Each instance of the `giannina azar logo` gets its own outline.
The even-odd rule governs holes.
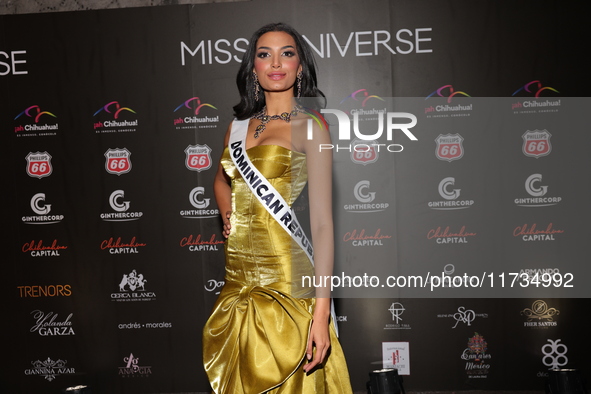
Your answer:
[[[94,123],[94,129],[96,133],[127,132],[135,132],[138,125],[138,119],[122,119],[122,114],[129,113],[137,115],[136,111],[128,107],[124,107],[117,101],[112,101],[100,107],[93,115],[96,119]]]
[[[14,132],[19,136],[51,136],[56,135],[56,131],[58,130],[58,123],[46,123],[54,118],[58,117],[51,112],[43,110],[39,105],[32,105],[27,108],[18,114],[14,119],[17,122],[14,127]]]
[[[209,108],[217,110],[215,106],[209,103],[202,102],[199,97],[191,97],[176,107],[173,112],[179,116],[173,120],[173,124],[178,129],[216,128],[216,123],[219,123],[219,115],[211,116],[201,114],[202,109]],[[181,115],[190,113],[190,116],[180,116]]]

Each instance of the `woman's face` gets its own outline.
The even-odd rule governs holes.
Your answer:
[[[297,75],[301,70],[300,59],[296,49],[296,44],[292,36],[288,33],[279,31],[280,32],[269,32],[262,35],[257,41],[254,64],[254,72],[257,74],[260,85],[266,91],[277,92],[286,91],[293,88]]]

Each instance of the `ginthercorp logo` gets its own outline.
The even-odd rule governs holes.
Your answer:
[[[116,212],[106,213],[101,213],[100,216],[103,221],[115,222],[132,221],[139,220],[143,216],[143,212],[139,212],[129,211],[130,207],[130,201],[125,200],[125,192],[122,190],[114,190],[109,197],[109,204],[111,209]]]
[[[411,329],[411,325],[407,323],[403,323],[402,315],[406,309],[404,307],[400,302],[393,302],[388,309],[392,316],[392,320],[394,323],[385,324],[384,328],[385,330],[396,329]]]
[[[139,253],[140,248],[144,247],[148,244],[144,243],[138,242],[136,237],[134,235],[129,242],[123,241],[121,237],[116,237],[118,238],[111,237],[107,240],[103,240],[100,245],[101,250],[107,250],[110,254],[114,255],[125,254],[135,254]]]
[[[348,32],[338,36],[334,33],[321,33],[314,37],[303,36],[304,40],[309,43],[311,49],[321,58],[342,57],[358,57],[379,56],[402,55],[424,53],[432,53],[434,49],[430,47],[432,27],[417,27],[415,28],[403,28],[395,31],[381,30]],[[185,66],[192,56],[203,65],[238,63],[242,61],[241,55],[245,52],[249,42],[245,37],[231,38],[205,39],[198,42],[193,42],[189,45],[183,41],[180,42],[180,51],[181,65]]]
[[[537,130],[531,131],[527,130],[522,136],[523,141],[522,150],[525,156],[531,157],[538,158],[549,155],[551,151],[552,147],[550,142],[551,134],[546,130]]]
[[[36,215],[32,216],[24,216],[20,219],[26,224],[35,224],[39,225],[60,223],[64,219],[64,215],[54,214],[51,215],[49,214],[52,210],[52,204],[46,203],[46,197],[45,193],[37,193],[31,198],[30,202],[30,206],[32,210]]]
[[[462,158],[464,154],[464,149],[462,143],[464,139],[460,134],[447,134],[445,135],[441,134],[435,139],[436,145],[436,157],[440,160],[444,160],[450,162],[454,160],[458,160]]]
[[[224,285],[225,283],[223,280],[219,281],[215,279],[209,279],[204,286],[205,290],[208,292],[212,292],[217,295],[220,294],[221,289]]]
[[[557,369],[567,365],[568,361],[566,354],[568,350],[567,346],[565,344],[561,343],[561,339],[552,340],[547,338],[548,343],[542,346],[541,350],[544,355],[542,359],[542,363],[549,369]]]
[[[120,175],[130,172],[132,167],[131,160],[130,161],[131,152],[126,148],[120,149],[116,148],[114,149],[108,149],[104,155],[106,159],[105,166],[106,171],[111,174]]]
[[[434,229],[430,229],[427,234],[427,239],[433,240],[438,244],[467,244],[470,237],[475,237],[478,233],[466,231],[466,226],[462,226],[459,230],[452,230],[449,225],[443,228],[440,226]]]
[[[130,355],[123,358],[123,362],[126,364],[122,367],[119,367],[119,377],[149,377],[152,373],[151,366],[140,365],[139,358],[130,353]]]
[[[369,153],[369,160],[373,160],[373,156],[371,152],[386,152],[395,153],[402,152],[404,148],[402,144],[391,144],[377,143],[375,142],[385,134],[388,142],[393,140],[394,131],[401,131],[412,141],[418,141],[417,137],[408,129],[415,127],[417,123],[417,117],[411,113],[399,112],[386,112],[386,110],[376,110],[377,125],[373,122],[365,122],[363,127],[361,127],[359,110],[353,112],[353,119],[352,121],[347,113],[341,110],[335,109],[320,109],[321,114],[331,114],[336,116],[338,126],[337,129],[337,144],[319,144],[318,148],[320,152],[327,150],[331,150],[335,152],[346,151],[350,153]],[[307,127],[307,137],[309,140],[313,139],[313,120],[308,118]],[[352,141],[351,128],[353,128],[354,137],[361,141]],[[397,119],[406,119],[407,122],[398,123]],[[349,142],[346,144],[339,144],[342,142]],[[371,126],[372,130],[368,130]]]
[[[58,129],[58,123],[53,120],[57,118],[57,116],[51,112],[43,110],[37,105],[32,105],[21,112],[14,118],[15,122],[14,131],[18,137],[29,136],[55,136]]]
[[[389,207],[389,203],[385,202],[375,202],[376,196],[376,192],[372,191],[370,181],[366,180],[361,180],[353,187],[353,194],[355,198],[359,203],[344,205],[345,211],[352,213],[364,213],[379,212],[383,211]]]
[[[46,360],[41,361],[39,360],[31,362],[33,367],[29,369],[24,369],[24,374],[28,376],[31,375],[35,375],[44,377],[47,381],[52,381],[61,375],[75,375],[75,368],[71,367],[67,367],[67,360],[63,360],[59,359],[55,361],[48,357]]]
[[[549,307],[544,300],[537,300],[532,303],[531,308],[525,308],[519,313],[526,317],[527,321],[524,322],[524,327],[544,328],[555,327],[559,324],[553,319],[560,314],[560,311],[553,307]]]
[[[557,204],[563,199],[560,197],[546,197],[549,186],[543,184],[543,178],[542,174],[536,174],[529,175],[525,182],[525,191],[532,197],[526,198],[516,198],[514,201],[517,206],[524,207],[543,207],[552,206]]]
[[[134,269],[128,274],[124,274],[118,286],[120,291],[111,294],[111,300],[114,301],[124,302],[137,301],[152,301],[156,299],[156,294],[150,291],[146,291],[146,285],[147,281],[143,274],[139,273]]]
[[[185,150],[186,157],[185,164],[188,169],[194,171],[200,172],[211,168],[212,164],[211,154],[212,150],[208,145],[204,144],[204,145],[197,144],[195,145],[189,145]]]
[[[355,247],[372,246],[383,246],[386,239],[390,239],[393,237],[386,234],[382,234],[382,230],[379,228],[374,231],[367,231],[364,229],[358,230],[354,229],[345,233],[343,237],[343,242],[347,243],[351,241],[351,245]]]
[[[96,133],[133,132],[137,130],[138,120],[135,116],[136,112],[132,109],[128,107],[121,106],[118,101],[111,101],[98,109],[93,115],[96,119],[94,123],[94,129]],[[124,114],[133,114],[130,116],[124,116]]]
[[[439,194],[445,201],[434,201],[428,202],[429,208],[436,210],[452,210],[465,209],[469,208],[474,204],[474,200],[460,200],[459,198],[461,194],[461,189],[456,188],[456,179],[453,177],[446,177],[439,182],[438,189]]]
[[[189,194],[189,203],[196,209],[182,210],[181,209],[180,214],[183,218],[192,219],[214,218],[219,215],[219,210],[216,208],[210,207],[211,199],[210,197],[206,197],[206,192],[204,187],[199,186],[192,189]]]
[[[487,353],[488,349],[488,344],[484,337],[477,332],[475,332],[474,336],[468,339],[467,348],[462,352],[461,359],[465,361],[465,370],[469,378],[486,378],[489,372],[490,368],[489,360],[491,359],[491,354]]]
[[[50,176],[52,174],[53,168],[51,162],[52,156],[46,151],[42,152],[36,151],[38,152],[29,152],[25,158],[27,162],[26,173],[31,177],[35,177],[39,179]]]
[[[180,117],[174,119],[173,123],[176,129],[181,129],[214,128],[219,121],[219,115],[213,116],[209,116],[207,110],[205,115],[200,112],[205,109],[216,110],[218,109],[211,104],[203,102],[199,97],[192,97],[185,101],[175,108],[174,113]],[[191,114],[191,116],[187,116],[186,114]]]
[[[31,255],[31,257],[61,257],[60,252],[65,250],[69,248],[64,245],[60,245],[57,239],[55,239],[50,243],[46,243],[42,240],[37,241],[33,240],[24,243],[21,249],[23,253],[27,253]]]
[[[59,318],[58,315],[53,312],[46,312],[39,310],[34,310],[30,313],[35,321],[29,332],[36,333],[41,336],[66,336],[75,335],[72,325],[72,321],[73,313],[71,313],[65,318]]]
[[[212,234],[209,238],[200,234],[195,235],[191,234],[191,235],[182,238],[180,242],[180,247],[183,248],[187,247],[190,252],[213,251],[219,251],[218,246],[223,245],[224,241],[217,238],[216,234]]]

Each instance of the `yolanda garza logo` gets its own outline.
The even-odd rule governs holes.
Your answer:
[[[120,175],[130,172],[132,167],[131,160],[130,161],[131,152],[126,148],[120,149],[116,148],[114,149],[108,149],[104,155],[106,159],[105,166],[106,171],[111,174]]]
[[[391,369],[392,368],[396,369],[399,375],[410,375],[409,342],[382,342],[382,362],[383,368]]]
[[[449,162],[454,160],[458,160],[462,158],[464,154],[464,149],[462,143],[464,139],[460,134],[447,134],[445,135],[441,134],[435,139],[436,145],[436,149],[435,153],[437,158],[440,160],[445,160]]]
[[[393,302],[388,309],[391,314],[393,323],[385,324],[384,329],[385,330],[411,329],[410,324],[403,322],[403,318],[401,317],[405,310],[406,310],[404,306],[399,302]]]
[[[540,185],[543,179],[542,174],[532,174],[525,180],[525,190],[532,197],[524,198],[517,198],[513,201],[517,206],[524,207],[546,207],[556,205],[562,201],[562,197],[546,197],[548,190],[548,185]]]
[[[539,80],[532,80],[512,93],[512,97],[532,97],[535,99],[515,101],[511,103],[511,108],[515,114],[539,113],[550,112],[558,112],[558,110],[561,105],[561,100],[556,98],[552,99],[545,99],[544,96],[556,96],[560,94],[560,92],[552,87],[546,86]]]
[[[130,355],[123,358],[125,366],[119,368],[119,376],[124,378],[131,377],[149,377],[152,373],[151,366],[141,366],[139,363],[139,358],[134,356],[132,352]]]
[[[115,255],[126,254],[138,254],[140,249],[148,245],[147,244],[138,242],[135,236],[128,242],[124,242],[120,236],[116,240],[112,237],[107,240],[103,240],[100,245],[100,250],[107,250],[109,254]]]
[[[551,151],[552,147],[550,142],[551,134],[546,130],[538,131],[540,130],[529,131],[529,130],[524,133],[522,137],[523,141],[522,150],[525,156],[537,158],[549,155]]]
[[[521,315],[526,317],[527,321],[524,322],[524,327],[537,328],[541,328],[546,329],[550,327],[555,327],[559,324],[554,320],[555,316],[559,315],[560,311],[552,307],[550,308],[544,300],[537,300],[532,303],[531,308],[524,308],[520,313]]]
[[[199,252],[203,251],[207,252],[214,251],[218,251],[218,245],[223,245],[225,241],[216,239],[216,234],[212,234],[209,239],[204,239],[201,234],[195,235],[197,236],[191,235],[187,237],[183,237],[180,242],[180,247],[183,248],[187,247],[189,251],[194,252]]]
[[[356,228],[346,233],[343,237],[343,242],[347,243],[351,242],[352,246],[356,247],[371,246],[384,246],[384,240],[390,239],[393,237],[389,235],[382,234],[380,227],[378,229],[372,232],[368,230],[367,234],[365,229],[361,229],[359,232]]]
[[[192,116],[180,116],[174,119],[173,124],[177,130],[182,129],[194,129],[213,128],[217,127],[217,123],[219,122],[219,115],[211,116],[200,114],[201,110],[211,108],[209,109],[217,110],[217,108],[211,104],[207,103],[202,103],[200,97],[192,97],[181,104],[172,111],[179,114],[191,112]]]
[[[219,281],[215,279],[209,279],[204,286],[204,287],[207,292],[214,293],[215,295],[219,295],[225,283],[223,280]]]
[[[147,282],[142,273],[138,273],[135,269],[128,274],[124,274],[119,284],[119,292],[111,293],[111,300],[120,302],[143,301],[154,301],[156,298],[156,294],[150,291],[146,291],[145,286]]]
[[[549,223],[546,227],[542,226],[538,230],[538,225],[534,223],[530,225],[526,224],[516,227],[513,232],[513,237],[520,237],[522,241],[527,242],[534,241],[552,241],[556,240],[555,235],[564,233],[564,230],[557,229],[553,228],[553,223]]]
[[[56,297],[63,296],[68,297],[72,295],[72,290],[71,285],[67,284],[63,285],[31,285],[17,286],[19,293],[19,298],[28,298],[51,297]]]
[[[454,97],[458,96],[471,97],[469,94],[463,91],[456,91],[452,85],[444,85],[434,91],[425,98],[425,100],[429,100],[431,98],[447,98],[446,103],[444,104],[432,105],[425,107],[424,112],[427,118],[442,118],[466,116],[470,116],[473,109],[473,103],[462,101],[462,104],[459,103],[451,104]]]
[[[40,106],[36,105],[32,105],[21,112],[14,118],[15,122],[14,131],[18,137],[52,136],[57,135],[58,127],[58,123],[48,122],[49,121],[58,118],[52,112],[41,110]]]
[[[355,185],[352,193],[359,203],[344,205],[344,211],[351,213],[366,213],[381,212],[385,210],[389,207],[389,203],[385,202],[375,202],[376,196],[376,192],[371,191],[370,181],[366,180],[362,180]]]
[[[209,208],[211,200],[211,198],[205,198],[205,188],[200,186],[199,186],[192,189],[189,194],[189,201],[195,209],[181,210],[180,213],[181,217],[188,219],[193,219],[216,218],[219,214],[219,210],[216,208]]]
[[[488,349],[488,344],[484,337],[476,332],[468,341],[467,348],[462,352],[461,357],[462,360],[466,361],[465,366],[465,370],[469,378],[487,378],[490,368],[490,361],[492,357],[491,354],[487,353]]]
[[[185,164],[188,169],[194,171],[200,172],[211,168],[212,164],[211,154],[212,150],[208,145],[204,144],[204,145],[197,144],[195,145],[189,145],[185,150],[186,157]]]
[[[24,370],[24,374],[28,376],[31,375],[35,375],[44,377],[47,380],[51,382],[52,381],[61,375],[75,375],[76,373],[75,368],[71,367],[67,367],[67,360],[63,360],[59,359],[55,361],[48,357],[45,361],[39,361],[39,360],[31,362],[33,368],[27,369]]]
[[[440,181],[438,188],[439,194],[446,201],[434,201],[428,202],[428,207],[435,210],[457,210],[470,208],[474,204],[474,200],[460,200],[461,189],[454,189],[455,183],[456,181],[454,177],[446,177]]]
[[[57,239],[54,239],[50,245],[45,245],[43,240],[36,241],[32,240],[29,242],[24,243],[21,249],[23,253],[29,253],[33,257],[61,257],[60,251],[64,251],[69,248],[67,246],[59,245]]]
[[[488,313],[477,313],[473,310],[467,308],[463,306],[459,306],[456,313],[450,314],[438,314],[437,317],[440,318],[452,318],[456,321],[452,329],[455,329],[459,323],[465,324],[467,326],[471,326],[472,323],[477,317],[482,318],[488,318]]]
[[[73,313],[70,313],[66,318],[62,320],[58,318],[58,315],[51,312],[46,313],[40,310],[35,310],[31,312],[35,321],[35,324],[31,327],[30,332],[39,334],[41,336],[66,336],[75,335],[72,325],[72,320]]]
[[[133,115],[137,115],[135,111],[128,107],[123,107],[116,101],[112,101],[99,108],[93,115],[96,119],[94,126],[95,133],[112,133],[133,132],[137,131],[138,123],[138,119]],[[127,117],[129,119],[123,119]]]
[[[353,162],[366,163],[377,161],[377,153],[381,152],[398,153],[403,151],[404,145],[390,143],[393,139],[394,131],[398,130],[403,132],[411,141],[418,141],[417,137],[409,130],[418,124],[416,116],[410,113],[402,112],[388,112],[386,108],[380,112],[376,110],[370,114],[377,119],[377,126],[372,118],[371,121],[361,122],[360,115],[368,115],[361,113],[362,109],[351,111],[353,115],[352,122],[348,113],[338,109],[321,109],[320,114],[331,114],[337,117],[337,127],[331,127],[331,132],[338,130],[332,144],[318,144],[319,152],[330,150],[336,152],[345,151],[351,153]],[[307,123],[307,139],[311,141],[314,137],[313,124],[315,120],[323,129],[325,124],[321,116],[311,113]],[[377,142],[385,133],[388,144]],[[408,122],[397,123],[397,119],[406,119]],[[363,154],[369,155],[364,161]],[[354,137],[350,134],[353,127]],[[356,153],[360,156],[352,156]],[[353,137],[357,139],[352,142]]]
[[[59,223],[64,219],[64,215],[55,214],[49,215],[52,210],[52,205],[46,203],[46,195],[43,193],[37,193],[32,197],[30,202],[30,206],[32,210],[36,215],[30,216],[22,216],[21,220],[26,224],[42,225],[49,224],[55,224]]]
[[[467,244],[469,238],[474,237],[478,234],[476,233],[466,231],[466,226],[462,226],[459,231],[455,231],[451,230],[449,226],[444,227],[446,228],[439,227],[429,230],[427,234],[427,239],[433,240],[438,244]]]
[[[51,162],[52,156],[47,152],[38,152],[29,152],[25,158],[27,162],[26,173],[31,177],[35,177],[39,179],[50,176],[52,174],[53,168]]]
[[[100,217],[103,221],[112,222],[118,222],[133,221],[138,220],[143,217],[143,212],[137,212],[129,211],[130,206],[130,202],[124,200],[124,194],[125,194],[123,190],[116,190],[112,192],[109,198],[109,202],[110,206],[115,212],[107,213],[101,213]]]

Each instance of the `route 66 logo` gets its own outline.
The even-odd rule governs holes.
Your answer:
[[[529,130],[522,135],[523,141],[522,150],[525,156],[538,158],[543,156],[547,156],[551,151],[551,145],[550,141],[551,135],[547,130],[538,131],[540,130],[529,131]]]
[[[38,178],[47,177],[52,173],[51,155],[47,152],[37,152],[33,153],[31,152],[26,156],[27,164],[26,171],[29,176]]]
[[[446,160],[450,162],[454,160],[457,160],[463,157],[464,151],[462,143],[464,139],[460,134],[447,134],[445,135],[441,134],[434,140],[437,144],[436,151],[436,157],[440,160]]]
[[[196,145],[190,145],[185,149],[186,157],[185,163],[187,168],[190,170],[199,172],[210,168],[212,164],[211,156],[210,154],[212,150],[208,145],[202,145],[198,144]]]
[[[131,152],[126,148],[121,149],[118,148],[114,149],[108,149],[104,154],[106,158],[105,168],[108,173],[119,175],[130,172],[131,168],[131,162],[130,160]]]
[[[379,155],[376,149],[377,141],[364,141],[359,139],[355,139],[350,145],[354,147],[350,154],[351,156],[351,160],[355,163],[365,165],[376,162]]]

